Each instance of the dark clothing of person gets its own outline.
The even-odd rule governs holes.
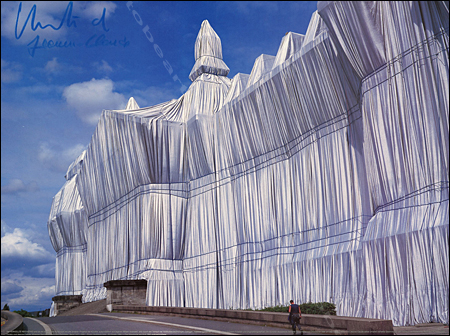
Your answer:
[[[293,314],[300,314],[300,309],[299,305],[298,305],[294,303],[290,305],[291,309],[290,313]]]
[[[301,331],[300,322],[300,307],[296,304],[291,304],[290,306],[291,310],[290,308],[289,320],[292,326],[292,330],[293,330],[295,334],[296,331],[296,326],[298,326],[299,331]]]

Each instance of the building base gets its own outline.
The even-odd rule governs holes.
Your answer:
[[[52,300],[55,304],[54,305],[55,312],[54,310],[55,317],[63,312],[64,312],[81,305],[82,301],[81,302],[82,296],[83,295],[59,295],[61,296],[56,296],[52,298]]]
[[[111,305],[132,305],[145,306],[146,304],[147,280],[110,280],[112,281],[105,282],[103,286],[107,288],[107,307],[111,307]]]

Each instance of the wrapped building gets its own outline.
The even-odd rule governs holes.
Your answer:
[[[222,58],[221,40],[205,19],[195,43],[195,64],[189,76],[193,83],[179,99],[140,109],[132,97],[125,110],[104,110],[87,150],[68,168],[66,183],[54,198],[48,223],[50,237],[56,252],[56,295],[82,294],[84,303],[106,298],[105,282],[112,280],[147,279],[146,305],[247,309],[285,304],[292,298],[299,302],[335,302],[338,315],[390,319],[398,326],[432,321],[448,323],[449,274],[449,161],[449,2],[319,2],[305,35],[286,33],[275,56],[264,54],[257,58],[250,74],[240,74],[227,79],[229,69]]]

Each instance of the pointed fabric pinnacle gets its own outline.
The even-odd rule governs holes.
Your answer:
[[[190,73],[189,78],[193,81],[202,74],[205,73],[221,76],[227,76],[229,72],[229,69],[222,59],[222,48],[220,39],[207,20],[203,20],[202,24],[195,43],[195,59],[196,63]]]

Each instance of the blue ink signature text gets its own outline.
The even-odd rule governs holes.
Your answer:
[[[84,46],[89,48],[94,47],[104,47],[109,46],[116,47],[118,46],[127,47],[130,43],[125,36],[122,40],[107,38],[105,34],[95,34],[87,39],[85,43],[78,43],[74,41],[65,40],[63,41],[56,41],[44,38],[41,43],[40,36],[39,34],[27,44],[29,54],[34,57],[36,50],[41,49],[64,48],[73,48],[79,46]],[[37,4],[33,5],[24,23],[19,32],[19,20],[22,9],[22,1],[19,5],[15,27],[15,37],[17,40],[21,38],[29,22],[31,30],[35,31],[38,29],[44,30],[50,28],[56,31],[61,29],[65,25],[69,28],[77,28],[77,24],[76,19],[79,19],[79,16],[73,15],[73,2],[71,1],[67,6],[58,26],[50,24],[43,25],[40,21],[36,21]],[[110,32],[106,25],[106,8],[104,8],[100,18],[96,18],[91,21],[92,27],[100,26],[106,32]]]
[[[34,32],[38,28],[45,29],[49,27],[54,30],[58,30],[62,28],[67,16],[67,25],[69,28],[72,26],[76,27],[76,21],[71,21],[72,15],[73,6],[73,2],[69,2],[69,3],[58,27],[56,27],[50,24],[44,26],[38,21],[35,25],[36,9],[37,9],[36,4],[34,4],[28,15],[28,16],[25,22],[19,35],[17,33],[18,24],[19,20],[20,13],[22,9],[22,1],[19,5],[15,28],[15,35],[16,39],[20,39],[26,27],[31,15],[31,28]],[[73,16],[74,19],[78,19],[78,16]]]

